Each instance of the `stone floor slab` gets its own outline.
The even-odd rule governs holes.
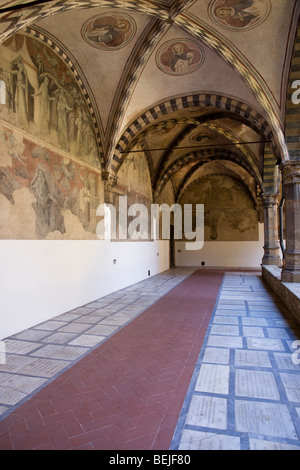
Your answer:
[[[41,343],[26,341],[17,340],[9,339],[5,339],[6,353],[19,354],[27,354],[35,350],[41,346]]]
[[[215,394],[221,394],[225,395],[228,394],[229,380],[229,367],[225,365],[207,364],[202,364],[196,384],[195,391],[200,392],[205,392]]]
[[[216,315],[213,320],[213,323],[216,324],[224,324],[233,325],[237,325],[239,324],[239,320],[238,317],[234,316],[220,316]]]
[[[279,400],[280,397],[273,374],[272,372],[268,372],[252,370],[242,369],[237,369],[236,372],[236,391],[235,389],[236,396],[242,397],[255,398],[269,400]]]
[[[257,439],[250,439],[250,450],[259,451],[277,451],[300,450],[300,444],[299,446],[295,445],[290,445],[278,442],[275,442]]]
[[[256,326],[246,326],[244,327],[243,328],[243,336],[248,337],[264,338],[265,336],[265,334],[263,328]]]
[[[280,377],[284,387],[287,397],[290,402],[295,402],[300,403],[300,375],[295,373],[280,373]]]
[[[272,404],[264,402],[236,400],[235,405],[236,426],[236,430],[240,432],[245,432],[258,434],[266,436],[270,436],[293,439],[299,439],[287,408],[285,405],[276,404]]]
[[[221,398],[212,396],[202,396],[194,395],[192,399],[189,411],[186,422],[187,425],[199,426],[201,427],[218,429],[227,430],[227,401],[225,398]]]
[[[240,450],[241,448],[240,441],[239,437],[232,436],[224,434],[220,434],[214,433],[197,431],[193,430],[184,430],[182,437],[181,442],[178,448],[180,450],[192,451],[195,450],[213,451],[224,450]]]
[[[243,342],[241,337],[231,336],[210,335],[208,341],[208,346],[222,347],[235,349],[236,348],[243,348]]]
[[[230,356],[230,349],[220,348],[207,347],[204,354],[203,361],[204,363],[217,364],[229,364]]]
[[[248,337],[247,340],[247,344],[249,349],[267,350],[272,351],[283,351],[286,349],[285,348],[281,340],[279,339],[260,338],[256,338]]]
[[[258,368],[270,368],[272,367],[268,352],[264,351],[241,350],[235,350],[235,365],[238,367],[242,367],[244,366]]]
[[[211,330],[211,334],[216,335],[218,335],[239,336],[239,328],[238,326],[228,325],[212,325]]]

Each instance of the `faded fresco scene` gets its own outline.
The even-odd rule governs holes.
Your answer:
[[[127,196],[127,208],[135,204],[141,204],[146,208],[148,213],[144,219],[143,214],[137,212],[132,216],[128,215],[128,227],[133,220],[137,221],[136,231],[140,236],[140,240],[149,240],[151,233],[151,222],[150,218],[152,198],[152,189],[150,175],[147,160],[143,152],[129,154],[124,161],[117,175],[118,179],[117,185],[115,189],[115,206],[117,210],[117,218],[118,216],[118,196]]]
[[[193,182],[185,191],[180,201],[180,205],[187,204],[204,204],[205,227],[204,231],[205,241],[259,241],[258,222],[258,215],[252,197],[244,185],[232,177],[220,175],[211,175],[199,179]]]
[[[65,64],[53,50],[45,44],[24,35],[16,34],[0,46],[0,79],[5,85],[5,105],[0,105],[0,118],[61,149],[76,156],[85,162],[98,168],[100,167],[96,141],[93,127],[87,105],[73,75]]]
[[[103,190],[100,172],[100,166],[94,130],[86,103],[74,77],[63,62],[48,46],[29,37],[17,34],[0,46],[0,79],[3,83],[0,110],[0,238],[8,239],[96,239],[96,228],[97,222],[96,209],[103,200]]]
[[[96,226],[99,219],[96,215],[96,209],[103,200],[102,182],[100,173],[39,145],[23,136],[21,132],[6,128],[0,124],[0,239],[96,239]]]

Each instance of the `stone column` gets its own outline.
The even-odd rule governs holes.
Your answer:
[[[278,223],[278,209],[279,193],[262,193],[262,199],[264,215],[264,255],[262,261],[262,265],[274,265],[278,266],[282,264],[279,252],[280,252],[279,236]]]
[[[286,216],[286,221],[285,225],[286,231],[286,239],[285,262],[282,272],[282,281],[285,282],[300,283],[300,162],[296,161],[287,161],[282,163],[280,168],[282,172],[285,198]]]

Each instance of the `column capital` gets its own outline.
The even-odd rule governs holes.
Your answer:
[[[267,206],[278,205],[279,201],[280,195],[279,193],[261,193],[262,202],[264,206]]]
[[[107,171],[106,171],[102,173],[102,178],[105,182],[106,190],[109,190],[118,184],[117,183],[118,177],[115,175]]]
[[[290,185],[300,183],[300,162],[298,161],[294,161],[290,160],[288,161],[282,162],[280,166],[280,169],[283,175],[285,185]]]

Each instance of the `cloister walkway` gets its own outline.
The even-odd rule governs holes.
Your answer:
[[[29,329],[5,340],[6,360],[0,366],[0,449],[75,450],[209,450],[300,449],[300,368],[295,341],[300,340],[300,327],[263,282],[259,271],[255,272],[183,268],[174,268]]]

